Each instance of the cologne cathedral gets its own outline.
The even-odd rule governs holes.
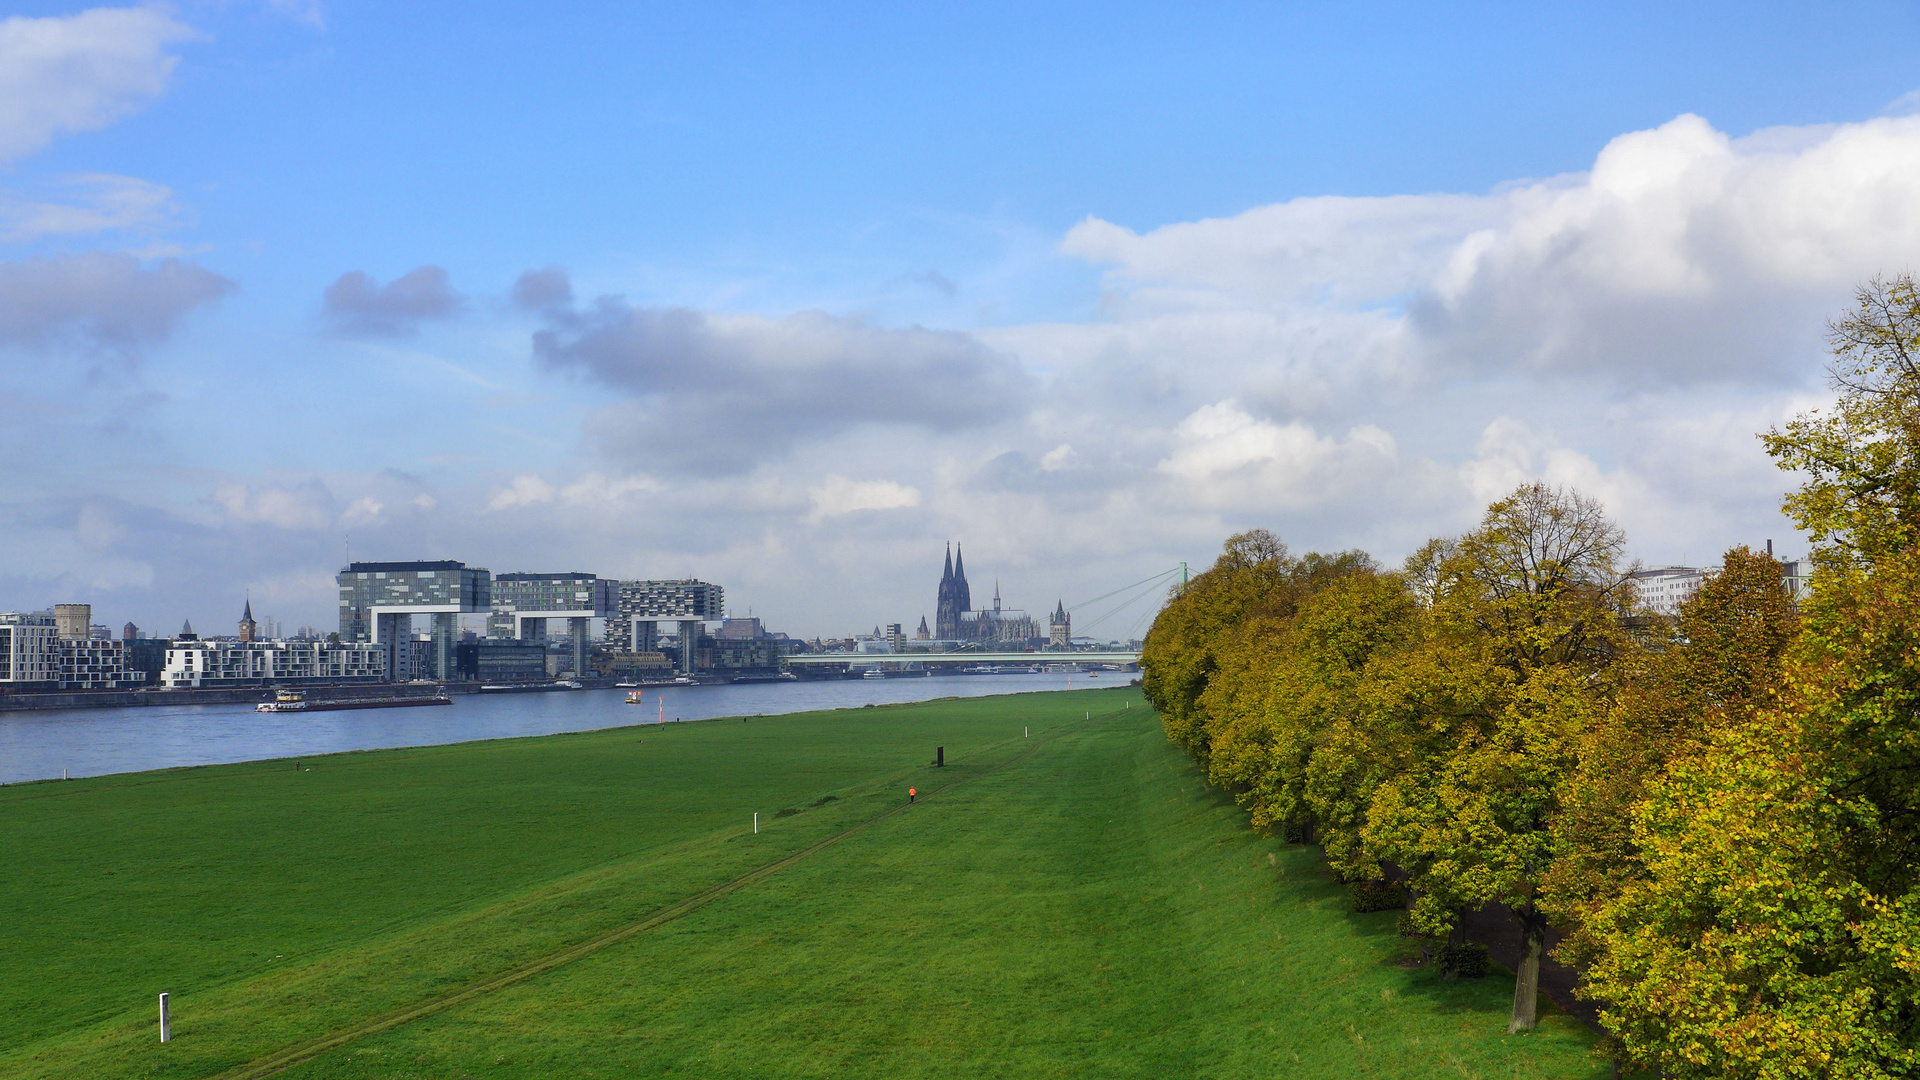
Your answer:
[[[1024,643],[1037,636],[1035,621],[1018,609],[1002,609],[997,582],[992,609],[972,611],[969,585],[965,575],[963,555],[956,546],[949,549],[938,591],[934,631],[935,638],[951,641],[987,643]]]

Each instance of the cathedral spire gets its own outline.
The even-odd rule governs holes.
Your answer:
[[[950,542],[947,546],[942,580],[943,584],[951,581],[954,575],[953,555],[952,546]]]

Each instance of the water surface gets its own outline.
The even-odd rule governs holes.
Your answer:
[[[1066,689],[1126,685],[1135,675],[1105,672],[1099,677],[1056,674],[961,675],[870,680],[838,680],[646,689],[644,705],[627,705],[625,689],[456,696],[451,706],[276,714],[255,712],[252,704],[186,705],[0,713],[0,783],[301,756],[350,751],[581,731],[656,721],[663,711],[667,722],[739,715],[764,715],[922,700]]]

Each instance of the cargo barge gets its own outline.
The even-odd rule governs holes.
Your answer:
[[[280,690],[273,701],[256,704],[256,711],[271,713],[328,711],[442,705],[452,705],[451,698],[443,693],[431,696],[383,698],[358,700],[306,700],[304,691],[292,690]]]

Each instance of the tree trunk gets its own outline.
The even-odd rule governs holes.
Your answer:
[[[1515,993],[1509,1030],[1510,1034],[1532,1029],[1537,1025],[1540,962],[1546,931],[1546,923],[1541,913],[1530,902],[1524,909],[1514,912],[1522,927],[1521,955],[1516,980]]]

